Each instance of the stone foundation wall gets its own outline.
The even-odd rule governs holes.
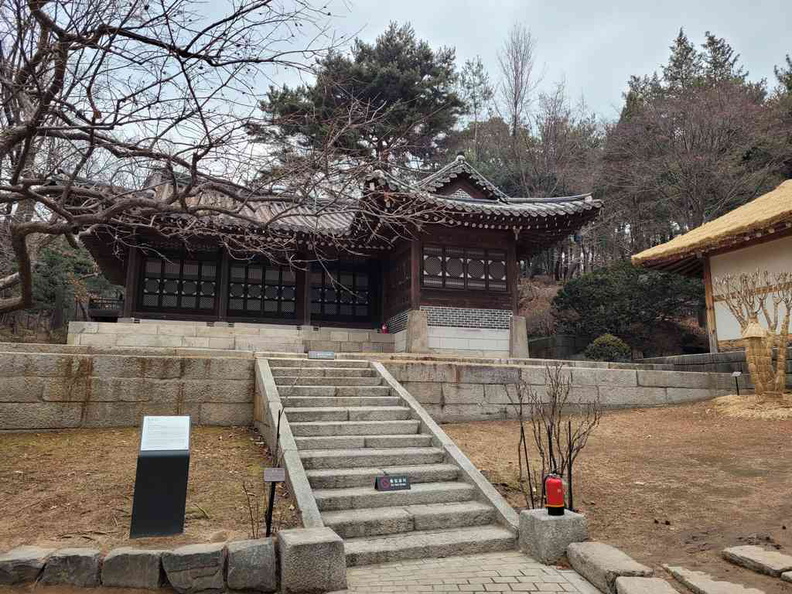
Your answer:
[[[145,414],[190,414],[195,424],[218,425],[245,425],[251,423],[254,386],[252,354],[232,357],[212,356],[167,356],[135,354],[18,351],[0,353],[0,430],[17,430],[138,425]]]
[[[338,352],[394,352],[394,340],[392,335],[379,333],[375,330],[368,330],[286,325],[236,323],[232,326],[215,324],[210,326],[202,322],[187,322],[142,320],[138,323],[75,322],[69,323],[68,344],[82,346],[111,347],[164,347],[254,351],[303,353],[309,350],[330,350]]]
[[[519,382],[524,381],[540,394],[545,390],[545,368],[538,366],[481,364],[445,362],[403,361],[393,359],[381,361],[388,370],[427,410],[437,422],[462,422],[476,420],[498,420],[516,417],[516,408],[513,404]],[[732,377],[727,374],[711,373],[687,373],[647,369],[623,369],[589,368],[575,366],[568,368],[572,381],[572,400],[581,403],[592,402],[598,399],[605,409],[659,406],[704,400],[731,393],[734,385]]]

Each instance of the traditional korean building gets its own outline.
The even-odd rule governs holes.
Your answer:
[[[665,243],[646,250],[632,257],[632,263],[639,267],[703,278],[704,281],[710,353],[744,347],[739,324],[730,311],[724,299],[714,291],[713,279],[761,270],[772,273],[792,271],[792,180],[787,180],[771,191],[725,214]],[[768,294],[774,294],[774,287],[764,287]]]
[[[106,276],[127,288],[119,318],[212,323],[249,323],[378,330],[385,326],[395,337],[394,350],[436,350],[502,354],[509,351],[510,326],[518,305],[519,261],[569,235],[596,217],[602,205],[589,195],[554,198],[510,198],[461,157],[415,184],[406,182],[384,172],[376,172],[367,179],[361,200],[377,200],[402,206],[408,204],[420,212],[408,232],[396,232],[352,209],[325,213],[304,207],[293,208],[285,197],[261,210],[259,217],[274,217],[286,213],[272,228],[284,250],[292,250],[296,261],[309,262],[317,249],[323,251],[322,261],[296,266],[269,261],[255,254],[228,253],[212,233],[198,234],[187,243],[152,234],[141,234],[125,253],[100,233],[85,241]],[[426,337],[408,337],[405,331],[411,317],[426,328]],[[239,245],[245,245],[244,228],[230,226],[222,232],[240,235]]]

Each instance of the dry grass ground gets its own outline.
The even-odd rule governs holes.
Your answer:
[[[185,531],[180,537],[128,539],[139,435],[138,428],[91,429],[33,433],[0,433],[0,552],[21,544],[37,544],[51,546],[88,546],[106,549],[117,546],[170,547],[192,543],[250,538],[250,520],[242,485],[244,481],[255,492],[264,508],[262,469],[271,464],[271,458],[259,435],[246,428],[216,427],[193,427],[191,439],[191,455]],[[299,522],[288,495],[280,488],[274,515],[276,526],[289,527]]]
[[[749,543],[781,548],[792,554],[792,420],[777,420],[736,418],[723,414],[713,402],[668,408],[613,412],[605,415],[579,460],[576,475],[576,504],[588,517],[592,538],[613,544],[639,560],[660,570],[664,562],[708,571],[724,579],[759,588],[770,594],[792,593],[792,585],[730,565],[719,557],[723,547]],[[516,508],[526,505],[517,487],[517,421],[446,424],[445,430]]]

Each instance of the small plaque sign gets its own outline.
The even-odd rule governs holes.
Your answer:
[[[410,490],[411,488],[409,476],[403,475],[398,476],[384,476],[376,477],[375,482],[375,490],[380,491]]]
[[[140,450],[141,452],[160,451],[189,451],[190,421],[190,416],[145,416],[143,420]]]
[[[331,360],[335,359],[335,352],[331,351],[326,351],[312,350],[308,352],[308,359],[318,359]]]
[[[285,469],[283,468],[264,468],[264,482],[270,483],[283,482],[286,480]]]

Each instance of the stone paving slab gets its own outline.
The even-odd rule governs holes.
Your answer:
[[[726,560],[754,571],[777,577],[781,576],[782,573],[792,570],[792,556],[786,555],[774,550],[767,550],[761,547],[752,545],[745,545],[725,549],[722,554]]]
[[[573,571],[559,569],[539,563],[517,551],[502,552],[442,558],[421,559],[349,568],[347,572],[348,589],[331,594],[372,593],[463,592],[474,593],[515,592],[597,594],[597,590]]]
[[[717,581],[710,575],[703,572],[686,569],[682,567],[664,565],[665,569],[677,580],[696,594],[764,594],[764,591],[753,588],[748,588],[739,584],[723,581]]]

